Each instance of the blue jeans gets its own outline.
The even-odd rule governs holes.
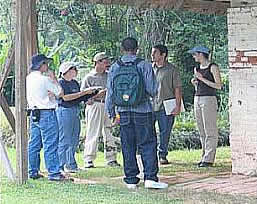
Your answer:
[[[48,177],[49,179],[60,176],[59,165],[59,160],[57,151],[58,149],[58,141],[59,137],[58,132],[58,125],[56,115],[54,110],[40,110],[40,118],[39,122],[34,122],[30,118],[30,138],[28,146],[28,152],[29,172],[29,176],[32,177],[37,175],[40,168],[40,151],[43,146],[44,152],[44,156],[46,168],[48,172]]]
[[[75,107],[68,108],[62,107],[58,107],[57,111],[57,116],[59,127],[59,139],[58,152],[60,163],[60,168],[64,170],[64,166],[68,169],[72,170],[78,168],[77,163],[75,159],[75,153],[79,143],[80,130],[81,128],[80,124],[79,111],[79,107],[77,106],[73,106]]]
[[[154,125],[157,120],[158,123],[160,135],[160,140],[158,148],[158,154],[159,158],[166,158],[166,157],[168,154],[168,146],[172,128],[173,126],[175,117],[172,115],[166,115],[165,110],[161,110],[159,111],[155,111],[153,115],[154,121]],[[155,129],[155,126],[154,127]]]
[[[122,151],[123,157],[125,178],[124,179],[125,183],[130,184],[137,184],[140,179],[136,176],[140,173],[139,170],[136,158],[137,149],[141,156],[144,169],[144,179],[158,181],[157,173],[158,173],[157,145],[157,140],[153,128],[152,113],[146,113],[124,112],[120,112],[120,130]]]

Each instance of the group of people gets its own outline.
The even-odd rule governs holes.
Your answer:
[[[79,103],[83,101],[86,105],[85,111],[86,131],[86,136],[84,148],[84,156],[85,168],[93,168],[96,156],[99,137],[103,136],[104,142],[104,153],[107,166],[114,167],[120,166],[116,159],[117,151],[117,139],[112,134],[112,128],[119,114],[120,137],[123,159],[124,175],[124,182],[128,188],[135,189],[140,181],[138,176],[139,172],[136,155],[141,154],[143,167],[145,188],[163,189],[168,187],[167,183],[160,182],[157,175],[159,170],[158,160],[161,165],[169,164],[167,157],[169,140],[175,118],[181,111],[182,85],[179,70],[172,64],[168,62],[168,50],[166,46],[161,44],[153,46],[151,55],[152,63],[137,57],[138,43],[135,38],[127,37],[121,43],[122,56],[111,65],[108,56],[103,52],[96,54],[93,59],[95,68],[85,76],[80,87],[79,83],[75,79],[78,71],[74,62],[63,62],[59,69],[59,80],[55,77],[54,73],[48,70],[48,62],[52,60],[41,54],[32,57],[31,73],[27,77],[27,98],[30,114],[29,167],[29,177],[33,179],[40,178],[40,151],[43,146],[45,162],[49,180],[56,181],[64,180],[63,172],[75,173],[79,170],[75,157],[76,148],[78,147],[80,131]],[[201,167],[208,167],[213,165],[215,157],[218,138],[216,89],[221,89],[222,85],[218,66],[209,61],[209,48],[199,46],[189,50],[196,62],[201,65],[194,70],[194,77],[191,81],[195,88],[194,110],[202,145],[202,157],[197,166]],[[157,141],[155,123],[158,123],[160,136],[159,145]],[[173,100],[174,104],[172,110],[168,110],[164,104]]]

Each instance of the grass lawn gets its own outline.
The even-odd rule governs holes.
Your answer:
[[[28,180],[27,184],[21,186],[8,182],[3,175],[3,169],[0,168],[0,174],[2,177],[0,187],[0,203],[7,204],[79,204],[103,203],[112,204],[119,203],[123,204],[130,203],[136,204],[153,203],[168,203],[172,204],[193,203],[236,203],[235,200],[241,201],[238,203],[248,203],[238,197],[236,199],[232,196],[220,195],[213,193],[197,193],[197,200],[193,202],[194,193],[190,192],[170,186],[169,189],[161,190],[147,190],[143,188],[143,182],[137,190],[128,190],[122,182],[123,168],[108,168],[104,166],[104,162],[103,153],[99,152],[95,164],[96,168],[87,170],[74,175],[75,178],[86,179],[98,182],[100,184],[80,184],[68,182],[64,183],[50,182],[46,178],[38,180]],[[229,147],[218,148],[215,168],[199,169],[195,165],[200,157],[201,150],[186,151],[176,151],[170,152],[168,157],[172,164],[166,167],[160,167],[160,175],[173,175],[184,172],[207,173],[215,175],[221,172],[226,172],[231,171],[230,151]],[[8,153],[14,166],[15,166],[15,149],[8,149]],[[83,155],[79,152],[77,159],[79,166],[83,167]],[[120,153],[117,160],[122,164],[122,158]],[[216,202],[207,202],[214,200]],[[44,168],[42,163],[42,170]]]

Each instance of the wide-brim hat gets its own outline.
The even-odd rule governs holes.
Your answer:
[[[32,57],[32,61],[30,69],[33,70],[39,70],[39,69],[43,63],[48,63],[54,59],[46,57],[44,54],[38,54],[33,56]]]
[[[108,59],[109,58],[106,54],[105,52],[99,52],[101,53],[97,53],[93,58],[93,62],[96,62],[104,59]]]
[[[77,63],[68,61],[69,62],[64,62],[60,65],[59,70],[59,76],[62,76],[72,68],[75,67],[75,68],[79,65]]]
[[[210,51],[207,47],[203,46],[197,46],[195,47],[194,47],[188,51],[188,53],[193,54],[198,52],[199,53],[204,53],[209,55],[210,53]]]

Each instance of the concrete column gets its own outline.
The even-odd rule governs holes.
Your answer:
[[[232,8],[228,9],[228,26],[229,50],[230,84],[230,118],[231,130],[230,139],[232,155],[232,173],[250,175],[257,174],[257,164],[257,33],[256,35],[257,27],[257,7],[246,7],[242,8]]]

